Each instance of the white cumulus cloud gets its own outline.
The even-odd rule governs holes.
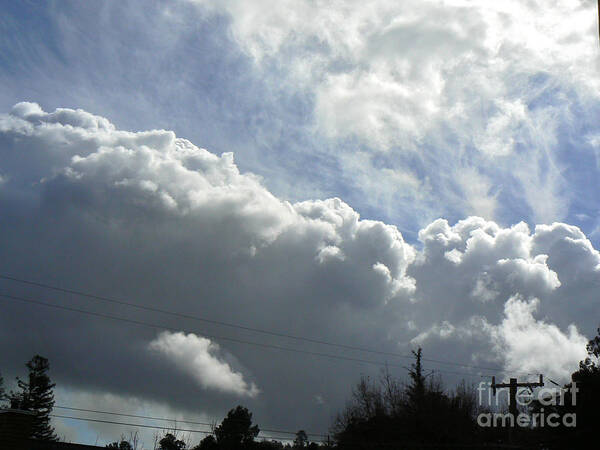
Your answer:
[[[132,132],[121,130],[105,118],[70,108],[45,113],[37,104],[22,103],[0,117],[0,171],[5,179],[0,190],[1,247],[0,272],[134,301],[148,306],[255,328],[396,353],[423,345],[426,357],[496,368],[496,372],[524,369],[564,378],[584,355],[586,339],[596,332],[600,255],[579,227],[559,222],[534,226],[521,221],[509,227],[474,215],[452,224],[446,219],[435,219],[420,230],[417,243],[409,244],[395,225],[365,218],[340,198],[314,199],[292,203],[274,196],[257,176],[240,171],[231,153],[216,155],[166,130]],[[338,352],[339,348],[306,343],[188,319],[167,325],[183,332],[156,335],[145,328],[82,315],[73,320],[72,312],[56,311],[49,322],[46,309],[6,302],[7,313],[0,316],[0,345],[8,360],[21,362],[22,354],[48,354],[59,383],[195,407],[188,393],[202,387],[206,414],[219,415],[230,406],[231,395],[242,397],[274,423],[282,410],[296,409],[309,424],[322,425],[332,411],[313,412],[316,391],[334,408],[342,404],[356,373],[343,361],[226,341],[201,336],[235,334],[241,340],[318,352]],[[155,314],[150,318],[114,305],[95,305],[103,311],[156,323],[169,318]],[[18,285],[3,283],[4,292],[47,300],[47,292],[40,290],[23,293]],[[57,296],[55,302],[77,308],[92,308],[75,297]],[[477,369],[463,368],[467,376],[478,376]],[[430,364],[440,371],[447,367]]]
[[[174,364],[177,368],[196,380],[204,389],[215,389],[220,391],[233,393],[243,396],[255,397],[260,392],[255,384],[246,382],[242,374],[233,370],[229,364],[219,359],[217,355],[219,351],[219,345],[206,338],[191,333],[187,334],[182,332],[174,333],[165,331],[159,334],[157,338],[149,343],[148,348],[153,351],[165,357],[169,362]]]
[[[566,383],[570,380],[570,375],[581,360],[585,359],[587,355],[585,347],[588,339],[580,333],[574,324],[569,325],[566,331],[562,331],[554,324],[535,319],[534,315],[539,303],[538,298],[527,301],[517,296],[510,298],[505,305],[505,316],[500,325],[494,327],[491,331],[498,352],[504,355],[506,363],[506,373],[515,372],[519,373],[528,372],[535,374],[542,373]]]

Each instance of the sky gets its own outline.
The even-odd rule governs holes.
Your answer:
[[[585,343],[597,333],[600,280],[600,199],[596,188],[600,173],[600,63],[596,1],[586,0],[484,2],[463,0],[343,1],[94,1],[2,1],[0,46],[0,274],[143,305],[144,310],[0,278],[0,373],[10,382],[36,352],[49,358],[58,405],[209,422],[221,420],[236,404],[246,405],[263,428],[326,432],[362,374],[376,378],[383,364],[404,378],[411,350],[422,346],[428,369],[438,371],[450,385],[462,377],[477,383],[489,375],[535,377],[539,372],[562,383],[585,356]],[[55,418],[56,430],[69,441],[107,443],[132,428]],[[49,307],[47,303],[122,318],[130,322]],[[151,445],[152,431],[143,433],[146,446]],[[157,313],[153,308],[178,313],[188,317]]]

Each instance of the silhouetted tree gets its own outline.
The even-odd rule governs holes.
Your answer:
[[[133,450],[133,446],[127,441],[125,440],[120,441],[122,442],[115,442],[107,445],[106,448],[110,449],[125,450]]]
[[[383,401],[387,412],[391,417],[396,418],[400,417],[404,409],[406,402],[406,396],[405,387],[395,378],[391,374],[387,366],[386,366],[381,375],[380,382],[383,397]]]
[[[167,433],[159,442],[158,450],[186,450],[186,444],[183,440],[178,440],[176,436],[171,433]]]
[[[413,351],[415,361],[409,370],[409,382],[406,386],[390,375],[388,370],[383,371],[378,385],[363,376],[352,392],[352,399],[341,414],[337,416],[332,430],[339,448],[372,448],[408,445],[429,445],[469,444],[483,438],[481,430],[476,424],[478,409],[475,386],[467,386],[464,382],[453,391],[445,394],[441,378],[432,377],[432,373],[425,375],[422,363],[422,350]]]
[[[27,381],[17,378],[20,392],[11,394],[11,403],[21,408],[35,412],[36,414],[33,421],[31,437],[39,440],[52,441],[58,440],[50,423],[50,417],[54,404],[54,400],[53,389],[56,385],[49,379],[48,372],[50,367],[47,359],[36,354],[26,365],[30,372]]]
[[[238,406],[234,409],[230,410],[220,425],[215,428],[215,434],[217,442],[222,449],[234,449],[249,445],[253,442],[255,437],[259,434],[259,427],[256,425],[252,426],[252,415],[246,407]]]
[[[334,435],[341,447],[355,445],[365,442],[373,443],[381,440],[385,430],[390,429],[390,418],[386,411],[385,398],[380,387],[368,378],[363,375],[352,391],[352,397],[343,412],[336,417],[333,428]]]
[[[106,448],[125,450],[137,450],[139,441],[138,432],[139,431],[131,432],[130,433],[128,438],[122,433],[120,439],[114,442],[107,445]]]
[[[573,409],[576,414],[577,425],[576,430],[576,440],[581,444],[588,442],[597,437],[598,425],[600,421],[600,329],[599,327],[598,335],[587,343],[588,357],[580,363],[579,370],[572,374],[572,381],[578,390],[575,394],[576,401]]]
[[[252,448],[256,449],[257,450],[276,450],[291,449],[291,448],[288,443],[284,448],[284,446],[281,442],[274,440],[272,440],[268,441],[264,440],[262,441],[253,443]]]
[[[193,448],[192,450],[215,450],[219,449],[219,446],[214,436],[210,435],[208,435],[203,439],[201,440],[200,444]]]
[[[306,447],[308,443],[308,437],[305,431],[303,430],[299,430],[296,434],[296,436],[293,442],[294,444],[294,448],[299,449]]]
[[[534,435],[538,442],[542,442],[546,448],[557,449],[583,448],[597,436],[597,428],[600,421],[600,329],[598,329],[598,336],[590,340],[587,345],[588,356],[579,365],[579,369],[570,376],[572,381],[553,394],[546,393],[542,399],[534,400],[530,406],[530,412],[539,414],[543,413],[547,419],[552,414],[557,414],[558,418],[554,422],[559,426],[537,426],[534,430]],[[577,426],[565,426],[574,424]]]
[[[417,352],[413,351],[412,352],[415,358],[415,363],[412,364],[412,368],[409,371],[409,375],[411,379],[411,383],[406,390],[406,394],[408,402],[408,406],[415,411],[417,411],[423,403],[425,394],[425,380],[423,373],[421,358],[422,358],[422,349],[418,348]]]

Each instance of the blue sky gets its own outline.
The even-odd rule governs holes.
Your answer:
[[[592,0],[510,1],[495,5],[482,1],[376,1],[367,7],[361,2],[289,1],[96,1],[2,1],[0,53],[0,209],[3,218],[4,272],[114,296],[144,298],[152,305],[208,314],[224,320],[306,334],[306,329],[332,340],[405,351],[421,343],[435,356],[458,350],[457,360],[494,363],[508,369],[528,364],[563,377],[578,360],[582,343],[593,334],[599,266],[600,84],[596,2]],[[356,373],[332,368],[330,382],[300,370],[299,362],[283,358],[277,365],[287,375],[266,373],[260,364],[271,359],[225,345],[211,347],[196,334],[182,336],[113,331],[133,344],[121,350],[118,338],[97,347],[101,326],[85,342],[101,362],[139,358],[140,367],[157,369],[170,360],[184,381],[172,393],[158,389],[164,379],[129,389],[134,372],[112,383],[99,375],[83,382],[71,360],[87,352],[68,348],[69,335],[50,330],[26,340],[21,352],[44,351],[54,356],[65,395],[84,406],[102,400],[106,408],[138,401],[138,410],[183,416],[197,413],[188,401],[183,387],[196,386],[207,395],[206,420],[222,416],[237,395],[249,401],[264,421],[281,427],[296,426],[295,418],[318,429],[342,402]],[[571,359],[523,361],[523,354],[560,347]],[[282,399],[281,378],[311,381]],[[181,350],[206,356],[207,364],[189,367]],[[231,382],[224,386],[206,381],[215,370]],[[282,409],[297,404],[297,418],[282,417]],[[17,245],[33,248],[28,258]],[[11,360],[6,369],[11,374],[18,362]],[[208,377],[195,380],[194,370]]]
[[[587,58],[593,50],[593,2],[565,4],[577,29],[555,36],[542,36],[560,16],[560,7],[549,8],[529,25],[537,34],[521,31],[523,38],[499,36],[507,49],[482,45],[469,34],[496,23],[483,17],[479,6],[447,6],[453,21],[447,28],[429,23],[417,14],[405,28],[387,23],[388,33],[356,14],[366,28],[354,40],[355,50],[341,37],[304,25],[291,31],[295,24],[281,20],[279,7],[272,14],[277,25],[264,29],[281,37],[274,43],[259,35],[261,20],[249,26],[246,18],[255,13],[252,7],[209,7],[191,2],[123,4],[108,2],[10,2],[3,20],[1,100],[6,109],[21,100],[36,101],[46,108],[65,107],[81,108],[108,117],[122,129],[167,128],[216,153],[232,150],[241,169],[259,174],[276,194],[292,200],[340,196],[367,217],[389,221],[414,234],[420,227],[439,216],[454,221],[473,213],[508,225],[523,220],[531,224],[565,219],[591,233],[598,227],[595,218],[598,207],[593,190],[597,170],[595,138],[598,133],[598,100],[593,77],[598,61]],[[327,117],[340,107],[356,115],[357,125],[347,128],[344,117]],[[411,131],[401,129],[405,114],[411,111],[426,123],[414,124]],[[422,90],[436,89],[426,71],[446,85],[432,101]],[[403,83],[414,93],[394,106],[388,99],[398,95]],[[419,101],[437,103],[441,115],[418,111]],[[353,86],[354,92],[344,97],[330,85],[336,81]],[[388,80],[389,75],[408,63],[411,73]],[[480,91],[460,82],[481,83]],[[517,12],[507,18],[518,28]],[[471,181],[469,189],[459,183],[465,176]],[[322,7],[323,20],[335,14]],[[543,44],[526,42],[532,38],[550,41]],[[447,33],[443,45],[435,39]],[[535,6],[524,12],[535,14]]]

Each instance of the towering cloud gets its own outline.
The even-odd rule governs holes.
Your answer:
[[[304,425],[322,430],[361,372],[376,373],[376,365],[313,355],[318,352],[384,364],[382,355],[284,338],[282,333],[401,354],[420,344],[429,358],[480,367],[497,367],[495,374],[542,371],[563,380],[583,356],[585,340],[595,332],[600,256],[579,228],[559,223],[531,228],[523,222],[509,227],[473,216],[452,225],[440,218],[419,231],[419,242],[407,243],[396,226],[363,218],[339,198],[291,203],[273,195],[256,175],[240,172],[229,152],[218,156],[164,130],[133,132],[120,130],[104,118],[80,110],[60,109],[47,114],[37,104],[21,103],[0,117],[0,212],[0,273],[91,292],[148,306],[279,333],[275,336],[184,317],[171,316],[1,280],[1,293],[152,324],[151,327],[1,298],[0,349],[14,374],[27,354],[42,353],[50,358],[58,385],[81,392],[109,392],[217,416],[242,398],[265,422],[279,426]],[[461,370],[467,377],[490,373],[482,368],[456,367],[430,362],[437,370]],[[407,360],[388,355],[387,363],[405,365]],[[290,353],[275,346],[314,353]]]

